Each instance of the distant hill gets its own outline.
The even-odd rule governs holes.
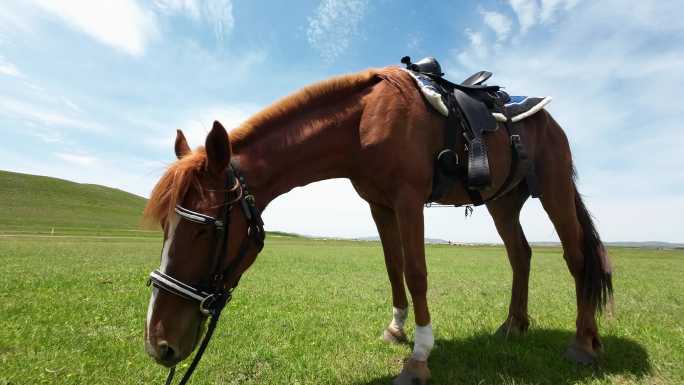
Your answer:
[[[4,171],[0,171],[0,232],[22,229],[46,232],[53,228],[61,229],[68,228],[103,229],[140,229],[141,215],[146,203],[145,198],[120,190],[92,184],[82,184],[55,178]]]
[[[19,234],[84,235],[140,237],[160,237],[160,231],[142,228],[142,215],[147,199],[121,190],[92,184],[82,184],[56,178],[4,171],[0,170],[0,234]],[[278,237],[302,237],[296,234],[275,231],[267,235]]]
[[[623,241],[617,241],[615,242],[604,242],[605,245],[611,247],[641,248],[650,249],[680,249],[684,248],[684,243],[678,243],[655,241],[639,241],[635,242]],[[531,242],[532,245],[537,246],[561,246],[559,242]]]
[[[446,240],[437,238],[425,238],[424,241],[427,244],[450,244],[450,242]],[[361,237],[353,238],[354,240],[365,241],[380,241],[380,240],[379,236],[371,236],[367,237]]]

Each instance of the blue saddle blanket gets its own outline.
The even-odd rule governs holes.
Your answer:
[[[551,102],[552,98],[550,97],[540,97],[518,96],[509,96],[509,100],[504,104],[506,115],[510,118],[513,123],[521,120],[534,114],[542,109]],[[495,118],[500,121],[506,121],[506,116],[496,116],[501,114],[494,113]]]
[[[517,122],[534,114],[542,109],[551,102],[552,98],[548,97],[510,96],[503,91],[499,91],[502,97],[507,97],[508,99],[505,103],[505,115],[494,111],[492,114],[497,121],[505,122],[510,118],[510,122]],[[448,116],[449,111],[439,90],[435,85],[433,80],[426,75],[406,70],[413,77],[422,93],[425,98],[432,107],[444,116]]]

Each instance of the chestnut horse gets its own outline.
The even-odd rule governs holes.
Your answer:
[[[228,166],[235,165],[250,191],[257,209],[264,210],[272,200],[296,187],[331,178],[348,178],[360,196],[368,202],[379,233],[392,292],[393,318],[383,333],[387,342],[406,342],[404,327],[409,305],[404,284],[411,295],[416,326],[413,352],[394,384],[424,383],[429,379],[428,358],[434,342],[427,297],[428,286],[424,244],[424,204],[431,193],[434,157],[442,148],[445,119],[427,105],[410,75],[398,67],[387,67],[334,78],[307,87],[271,105],[229,133],[216,121],[206,138],[205,146],[191,151],[181,131],[177,131],[175,150],[178,160],[171,164],[152,192],[144,216],[162,224],[164,234],[160,271],[183,282],[205,282],[212,270],[205,258],[215,246],[202,225],[182,220],[174,210],[176,205],[217,218],[223,205]],[[602,348],[595,318],[612,296],[610,261],[574,182],[574,170],[567,137],[547,111],[542,111],[517,123],[525,146],[535,166],[542,202],[561,240],[566,263],[575,281],[577,314],[575,337],[567,351],[567,357],[580,362],[592,362]],[[519,222],[520,211],[529,194],[523,182],[503,196],[486,204],[504,243],[513,272],[512,294],[508,315],[499,330],[503,335],[524,333],[530,327],[527,309],[531,250]],[[196,303],[155,288],[149,304],[145,333],[146,351],[159,363],[170,367],[189,356],[199,340],[203,318]],[[482,193],[485,200],[496,192],[508,175],[512,156],[507,130],[501,128],[486,135],[493,183],[491,189]],[[228,215],[231,227],[220,263],[228,264],[235,260],[248,234],[248,222],[241,210],[232,210]],[[258,251],[253,246],[240,256],[239,267],[220,281],[231,289],[256,258]],[[456,185],[439,203],[454,205],[471,203],[464,185]],[[462,143],[458,143],[459,159],[465,159]]]

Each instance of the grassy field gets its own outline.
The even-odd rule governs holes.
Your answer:
[[[616,267],[616,315],[600,319],[606,354],[596,367],[582,367],[562,360],[562,354],[573,333],[575,311],[573,288],[559,248],[534,249],[529,311],[534,320],[528,336],[505,341],[491,335],[507,314],[511,273],[502,247],[429,246],[430,301],[437,342],[431,358],[434,384],[684,384],[684,252],[611,249]],[[410,352],[410,346],[388,346],[379,338],[391,315],[389,287],[378,242],[324,241],[271,236],[261,256],[241,283],[192,382],[196,384],[338,384],[368,385],[389,384]],[[75,230],[65,236],[0,235],[0,384],[162,384],[167,372],[146,357],[143,346],[143,328],[149,293],[144,284],[147,273],[158,265],[159,237],[80,237]]]
[[[145,199],[119,190],[50,178],[0,171],[0,385],[41,384],[162,384],[167,373],[146,356],[143,346],[144,320],[150,293],[145,284],[148,272],[157,267],[161,244],[160,232],[140,230],[139,223]],[[503,248],[442,246],[427,246],[430,286],[429,297],[437,342],[430,361],[434,384],[684,384],[684,251],[611,249],[617,272],[615,277],[617,312],[600,320],[606,354],[597,366],[583,367],[564,361],[561,356],[574,331],[574,290],[559,248],[538,248],[534,250],[530,297],[531,331],[524,337],[505,341],[491,335],[505,318],[510,294],[511,275]],[[193,380],[192,384],[331,384],[370,385],[389,384],[410,352],[410,346],[389,346],[379,339],[391,316],[390,293],[380,246],[377,242],[323,241],[272,233],[263,252],[242,281]]]
[[[0,234],[14,233],[75,234],[140,236],[150,234],[139,230],[141,214],[147,199],[119,190],[97,185],[77,183],[55,178],[17,173],[0,170]]]

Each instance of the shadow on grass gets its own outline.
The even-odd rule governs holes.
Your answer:
[[[651,370],[646,350],[634,340],[611,336],[603,336],[604,353],[595,365],[588,366],[575,364],[565,359],[563,355],[574,333],[558,330],[530,330],[525,336],[506,340],[490,334],[481,334],[462,340],[437,340],[430,358],[430,368],[432,372],[431,385],[471,384],[573,384],[585,380],[602,378],[607,375],[623,375],[639,378],[649,374]],[[392,377],[381,377],[367,382],[357,383],[356,385],[381,385],[391,384]]]

